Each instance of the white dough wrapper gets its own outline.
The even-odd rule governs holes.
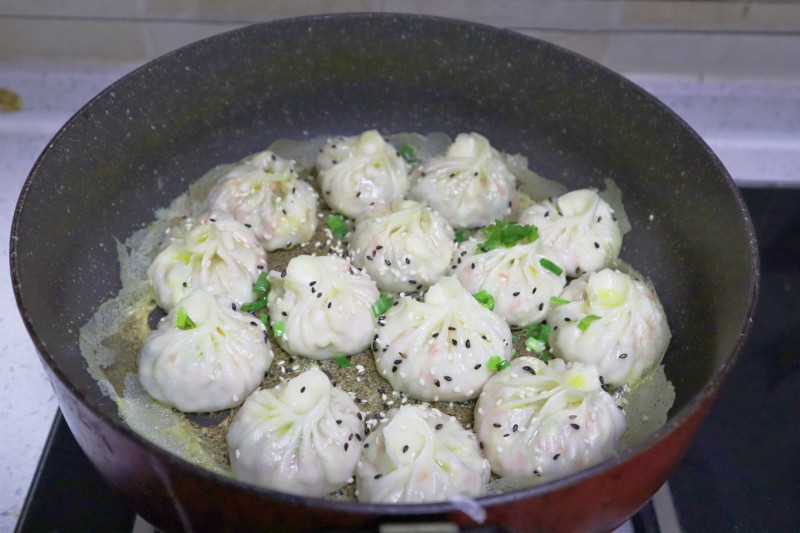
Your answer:
[[[283,349],[292,354],[317,359],[327,359],[340,355],[349,355],[364,351],[369,345],[374,332],[375,320],[371,307],[381,296],[373,280],[353,267],[349,261],[336,256],[317,256],[301,255],[290,260],[284,273],[273,271],[268,275],[272,287],[268,297],[270,319],[274,329],[276,323],[284,323],[283,333],[275,337]]]
[[[453,228],[440,214],[421,203],[409,200],[396,200],[390,204],[380,203],[366,210],[358,219],[349,246],[353,264],[366,270],[380,289],[393,292],[413,292],[429,286],[450,271],[450,264],[455,248]]]
[[[485,386],[476,404],[475,415],[475,430],[493,471],[500,476],[531,476],[545,481],[572,473],[597,463],[613,455],[618,441],[626,427],[625,417],[611,396],[602,389],[597,371],[593,366],[553,359],[547,365],[537,358],[524,356],[514,359],[509,366],[492,377]]]
[[[507,360],[511,358],[512,336],[508,324],[498,315],[482,306],[454,277],[443,277],[427,291],[422,302],[409,297],[403,298],[378,319],[378,328],[372,346],[378,372],[397,390],[405,393],[412,398],[425,401],[462,401],[476,398],[492,373],[488,367],[489,359],[495,355]]]
[[[438,157],[424,163],[413,172],[409,197],[424,202],[440,213],[456,228],[473,228],[487,225],[511,213],[515,196],[516,178],[507,165],[504,156],[491,146],[486,138],[476,133],[463,133],[458,135],[444,156]]]
[[[538,227],[540,240],[554,251],[556,262],[566,270],[568,276],[574,277],[586,272],[594,272],[613,265],[619,256],[622,242],[622,234],[614,212],[610,205],[598,195],[596,190],[582,189],[567,193],[555,199],[535,203],[520,215],[519,220],[521,224],[534,225]]]
[[[179,236],[174,236],[170,244],[156,256],[147,271],[148,277],[154,289],[156,301],[163,310],[169,311],[196,287],[223,299],[228,305],[232,302],[239,306],[254,299],[252,287],[260,272],[268,267],[266,253],[258,240],[249,229],[226,213],[204,215],[197,223],[185,224],[192,229]]]
[[[231,167],[209,193],[207,203],[210,211],[225,211],[232,214],[235,219],[250,227],[267,251],[289,248],[309,241],[317,227],[317,195],[310,184],[299,178],[292,161],[285,160],[267,150],[248,157]]]
[[[145,339],[138,357],[138,376],[143,388],[156,400],[184,412],[213,412],[238,406],[259,386],[274,357],[265,327],[260,321],[245,313],[235,311],[219,302],[215,296],[196,288],[172,310]],[[183,324],[180,319],[184,312],[189,321]]]
[[[550,298],[561,294],[566,284],[565,273],[557,274],[541,265],[542,259],[553,261],[553,252],[538,239],[531,243],[515,245],[509,248],[499,247],[484,253],[480,251],[478,241],[471,239],[459,245],[455,274],[465,289],[474,294],[483,290],[487,291],[494,299],[494,311],[508,322],[512,328],[523,327],[543,320],[552,304]]]
[[[333,209],[351,218],[355,218],[371,205],[378,202],[390,202],[404,197],[408,189],[408,177],[409,167],[403,158],[398,155],[397,149],[387,142],[377,130],[369,130],[358,136],[348,137],[340,136],[328,139],[317,158],[318,178],[324,201]]]
[[[315,368],[271,389],[258,390],[247,399],[234,418],[227,433],[227,442],[232,471],[237,479],[267,488],[298,495],[320,497],[339,489],[351,482],[362,449],[363,429],[362,414],[347,393],[333,386],[324,372]]]
[[[605,269],[596,273],[586,274],[572,281],[560,296],[570,302],[552,308],[546,320],[552,329],[549,340],[553,354],[566,360],[594,364],[606,383],[617,385],[633,385],[652,371],[660,362],[668,346],[671,336],[665,312],[654,290],[646,283],[627,274],[612,269]]]
[[[482,495],[490,476],[489,464],[481,453],[474,433],[463,428],[455,418],[434,409],[418,405],[405,405],[397,409],[392,409],[385,420],[367,437],[356,471],[357,496],[360,502],[377,503],[420,503],[445,501],[463,498],[474,498]]]

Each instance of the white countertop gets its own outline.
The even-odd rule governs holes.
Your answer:
[[[744,80],[709,80],[696,77],[683,78],[629,74],[632,79],[660,98],[693,126],[720,156],[737,182],[746,185],[784,184],[800,186],[800,82],[784,81],[770,83]],[[0,61],[0,86],[13,90],[22,97],[22,109],[14,113],[0,113],[0,233],[8,237],[17,197],[30,168],[53,134],[77,109],[99,91],[137,65],[132,63],[45,62],[44,61]],[[17,311],[10,284],[7,246],[3,246],[0,261],[0,339],[0,418],[4,426],[0,438],[0,532],[14,530],[57,406],[52,391]]]

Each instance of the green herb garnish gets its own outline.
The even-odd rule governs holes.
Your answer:
[[[262,272],[254,283],[252,289],[257,296],[256,300],[252,302],[243,304],[240,309],[245,312],[255,312],[267,308],[267,299],[271,286],[266,272]]]
[[[542,323],[533,324],[526,327],[526,334],[528,339],[533,339],[543,344],[548,341],[551,330],[550,326],[546,324]],[[526,340],[526,348],[527,346],[527,338]],[[533,350],[536,351],[542,351],[540,350]]]
[[[176,325],[179,329],[184,330],[188,330],[196,328],[196,325],[188,315],[184,307],[180,307],[177,312]]]
[[[283,322],[277,322],[272,325],[273,335],[275,337],[282,337],[285,332],[285,323]]]
[[[253,312],[258,311],[263,309],[267,307],[267,302],[266,298],[259,298],[253,302],[249,303],[242,304],[240,309],[245,312]]]
[[[338,355],[333,358],[337,365],[341,368],[347,368],[351,366],[352,366],[352,364],[348,358],[344,355]]]
[[[371,307],[374,316],[378,317],[384,314],[393,304],[393,299],[383,293],[380,297]]]
[[[553,357],[549,352],[545,351],[544,351],[536,356],[543,362],[547,364]]]
[[[533,337],[528,337],[525,342],[525,347],[530,351],[537,352],[535,353],[542,352],[546,347],[545,343]]]
[[[347,234],[349,230],[347,224],[344,219],[341,215],[332,214],[327,217],[327,225],[330,230],[335,238],[341,241]]]
[[[533,225],[521,225],[516,222],[509,222],[500,220],[496,220],[494,224],[484,227],[482,231],[487,240],[479,246],[481,251],[486,252],[499,247],[511,247],[522,241],[527,239],[528,242],[533,242],[538,239],[538,228]]]
[[[460,228],[455,230],[455,240],[457,243],[461,243],[465,241],[469,238],[470,234],[470,230],[464,228]]]
[[[586,331],[592,322],[596,321],[601,319],[601,317],[596,315],[591,314],[582,318],[578,324],[578,328],[582,331]]]
[[[416,157],[415,151],[413,147],[407,144],[403,144],[399,150],[399,154],[407,163],[412,164],[418,163],[420,161]]]
[[[490,310],[493,310],[494,306],[494,297],[485,290],[482,290],[474,295],[475,298],[481,305]]]
[[[541,266],[555,274],[559,276],[563,273],[563,269],[551,261],[545,258],[541,258],[540,261]]]
[[[267,272],[262,272],[256,281],[253,285],[253,292],[261,296],[265,296],[269,293],[271,286],[269,281]]]
[[[554,304],[556,306],[564,305],[570,303],[570,301],[559,297],[550,297],[550,302]]]
[[[502,370],[506,368],[510,365],[510,362],[504,359],[499,356],[491,356],[486,366],[492,371],[498,371]]]

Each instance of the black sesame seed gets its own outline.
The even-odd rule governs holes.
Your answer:
[[[480,369],[482,365],[480,364],[476,364],[478,365],[475,365],[474,369],[476,370]]]
[[[511,434],[507,433],[502,436],[505,438],[506,438],[510,436],[510,435]]]
[[[237,310],[237,308],[235,303],[232,303],[231,306],[232,310],[235,311]]]
[[[367,443],[365,443],[363,447],[365,448],[365,449],[369,447],[369,444]]]
[[[374,477],[375,480],[379,479],[384,475],[380,474],[376,474]]]
[[[405,259],[405,263],[407,264],[411,264],[409,263],[411,262],[409,258],[406,257]]]
[[[520,293],[521,292],[517,291],[512,294],[515,298],[516,297],[520,295]]]
[[[284,311],[281,312],[282,316],[286,317],[289,315]]]
[[[216,222],[216,220],[217,219],[213,218],[208,219],[213,223],[214,222]]]
[[[450,331],[455,331],[456,329],[455,327],[451,326],[449,326],[448,329]]]
[[[310,282],[309,285],[309,286],[313,286],[312,287],[317,283],[316,280],[314,280]]]
[[[538,308],[540,311],[543,310],[544,305],[543,301],[542,303],[540,303]]]
[[[332,306],[332,302],[328,302],[327,307],[329,310]]]
[[[367,260],[372,261],[373,261],[373,257],[368,255],[366,257]]]
[[[344,450],[347,451],[349,447],[349,443],[345,442],[347,443],[344,443]]]
[[[434,383],[436,387],[440,387],[440,382],[437,378],[435,381],[434,379]]]
[[[389,260],[388,259],[384,260],[384,261],[387,266],[391,266],[392,264],[393,263]]]
[[[306,388],[307,387],[303,386],[300,391],[302,393],[304,393],[306,389]]]
[[[183,282],[182,285],[185,289],[188,285],[187,282]]]
[[[457,346],[458,342],[456,339],[452,339],[451,341],[454,346]]]
[[[452,377],[448,376],[444,376],[444,379],[449,382],[452,381]]]
[[[601,385],[604,385],[605,384],[603,376],[599,376],[599,381]]]
[[[473,269],[474,271],[475,267],[475,263],[473,263],[475,262],[471,263],[471,269]]]
[[[501,426],[501,424],[499,423],[495,423],[492,425],[496,428],[500,428]]]
[[[440,423],[435,426],[436,431],[437,430],[441,430],[443,428],[443,424]]]
[[[397,366],[393,366],[391,371],[393,372],[391,373],[395,373],[397,370]]]
[[[282,271],[280,275],[281,278],[285,278],[287,273],[285,272],[287,271]]]
[[[601,223],[602,217],[602,216],[598,216],[597,219],[598,224],[600,221]]]
[[[356,439],[360,442],[362,441],[362,438],[360,434],[355,434]]]
[[[376,245],[376,250],[380,250],[383,249],[383,245],[378,245],[377,247]]]
[[[626,358],[628,354],[627,353],[623,353],[619,355],[618,358],[623,359],[625,359]]]
[[[338,424],[339,426],[342,422],[342,420],[338,419],[336,421],[337,426]]]
[[[408,283],[412,285],[416,285],[417,284],[416,280],[414,280],[410,279],[409,281],[408,279]]]
[[[264,270],[265,266],[263,265],[257,265],[257,269],[260,270]]]
[[[483,335],[480,337],[484,340],[488,340],[486,336],[487,335]]]
[[[558,458],[559,458],[561,454],[556,454],[553,456],[553,460],[558,460]]]
[[[439,336],[439,332],[436,332],[432,334],[432,337],[435,338]]]
[[[522,369],[527,372],[531,373],[532,375],[536,375],[536,373],[534,369],[532,367],[528,366],[524,366]]]
[[[252,326],[257,326],[257,323],[255,321],[251,321],[250,324]]]
[[[397,359],[395,360],[394,360],[393,364],[397,365],[402,363],[402,360],[401,359]]]
[[[513,433],[514,432],[517,432],[519,428],[518,424],[514,424],[512,428]]]
[[[471,342],[468,338],[465,343],[466,348],[471,348]]]
[[[408,445],[404,445],[402,452],[406,454],[409,449],[409,446]]]
[[[317,294],[317,298],[321,298],[322,294],[322,292],[318,292]]]
[[[532,293],[530,294],[535,294],[537,291],[537,287],[535,287],[532,289]]]
[[[360,191],[356,193],[356,197],[359,198],[361,196],[361,192]]]
[[[598,242],[594,242],[594,246],[597,250],[598,248],[599,250],[600,246]]]
[[[544,213],[544,217],[548,217],[549,215],[549,210],[548,210]]]
[[[579,425],[575,423],[571,423],[570,425],[573,429],[577,430],[581,428],[580,427]]]
[[[348,441],[352,441],[354,434],[351,433],[348,438]]]
[[[567,317],[565,317],[564,320],[566,322],[570,322],[571,320],[571,318]]]

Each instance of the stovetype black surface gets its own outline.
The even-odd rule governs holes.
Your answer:
[[[682,529],[686,532],[800,532],[800,451],[800,310],[800,189],[742,189],[755,225],[761,254],[762,279],[760,297],[750,339],[685,457],[669,481]],[[134,513],[105,485],[79,448],[59,414],[17,527],[19,533],[38,532],[132,531]],[[636,531],[659,531],[648,506],[632,521]]]
[[[683,528],[689,533],[718,531],[759,532],[800,532],[800,346],[800,189],[743,189],[742,192],[755,224],[761,257],[761,289],[752,331],[745,350],[732,370],[708,416],[701,427],[685,458],[669,482]]]

